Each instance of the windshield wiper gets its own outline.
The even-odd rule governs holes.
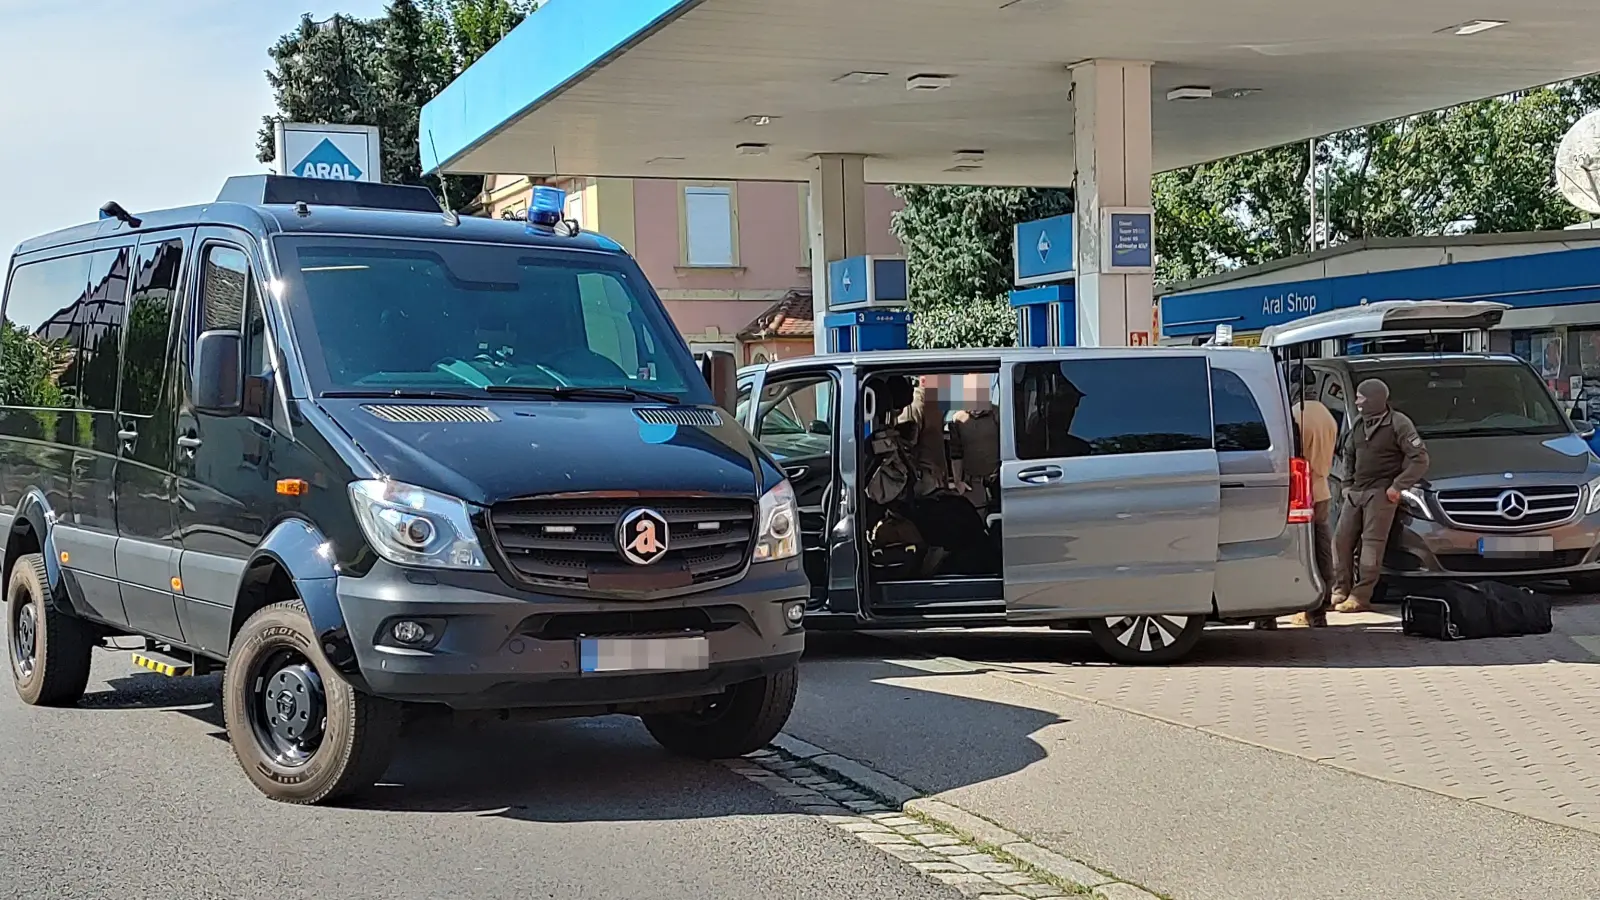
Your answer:
[[[675,405],[683,403],[680,397],[666,393],[649,391],[623,386],[564,386],[552,387],[494,384],[482,388],[489,393],[530,394],[566,399],[586,396],[604,399],[633,400],[645,399]]]
[[[319,398],[358,399],[440,399],[463,400],[483,400],[481,396],[459,392],[439,390],[398,389],[389,391],[371,390],[338,390],[321,392]]]

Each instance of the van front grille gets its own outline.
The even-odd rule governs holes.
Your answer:
[[[1439,507],[1450,524],[1469,530],[1506,531],[1535,529],[1565,522],[1576,514],[1582,493],[1581,488],[1574,486],[1519,487],[1513,488],[1478,488],[1443,490],[1438,493]]]
[[[754,543],[755,503],[730,499],[670,498],[589,499],[535,498],[498,503],[489,511],[489,523],[497,546],[507,567],[523,583],[580,592],[606,592],[590,584],[592,575],[603,579],[661,577],[681,581],[680,587],[706,588],[743,574]],[[667,523],[666,553],[648,566],[634,565],[622,557],[617,528],[625,516],[638,509],[653,510]]]

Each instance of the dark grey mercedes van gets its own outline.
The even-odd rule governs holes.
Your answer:
[[[5,286],[0,374],[0,535],[4,535],[5,645],[17,691],[28,704],[72,706],[85,694],[93,649],[127,636],[144,639],[133,664],[172,676],[223,670],[222,701],[230,741],[251,782],[273,799],[312,804],[361,790],[384,774],[405,708],[530,709],[545,717],[635,713],[667,749],[703,757],[737,756],[763,746],[781,728],[794,702],[807,584],[800,562],[796,499],[780,468],[733,418],[733,359],[714,355],[699,369],[641,271],[620,245],[561,222],[561,192],[540,187],[527,223],[454,217],[421,188],[256,176],[230,180],[215,204],[134,215],[108,203],[100,221],[24,242],[12,258]]]

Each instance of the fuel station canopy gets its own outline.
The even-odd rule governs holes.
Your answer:
[[[424,108],[420,141],[426,168],[448,172],[637,177],[807,180],[817,153],[863,154],[866,181],[1064,186],[1074,181],[1074,117],[1068,66],[1093,58],[1150,62],[1150,134],[1153,170],[1164,170],[1600,71],[1600,14],[1585,0],[1040,0],[550,0]]]

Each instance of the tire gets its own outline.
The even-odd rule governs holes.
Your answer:
[[[1117,663],[1158,665],[1175,662],[1188,654],[1199,640],[1206,625],[1206,615],[1137,615],[1092,619],[1087,623],[1089,631],[1099,649]]]
[[[791,667],[771,675],[733,685],[722,694],[712,698],[707,708],[699,712],[647,715],[641,717],[646,729],[667,750],[680,755],[709,760],[740,757],[766,746],[781,730],[794,707],[798,685],[798,667]]]
[[[270,799],[308,806],[338,800],[370,788],[387,771],[402,723],[401,704],[359,692],[329,665],[321,652],[303,603],[296,599],[262,608],[248,619],[237,636],[224,673],[222,698],[226,729],[237,759],[253,784]],[[291,718],[302,730],[303,745],[295,746],[284,734]]]
[[[22,700],[29,705],[52,707],[75,705],[84,695],[89,677],[92,651],[98,642],[97,630],[91,624],[71,614],[58,611],[48,600],[49,584],[44,558],[39,554],[28,554],[17,559],[6,592],[6,648],[16,689]]]

